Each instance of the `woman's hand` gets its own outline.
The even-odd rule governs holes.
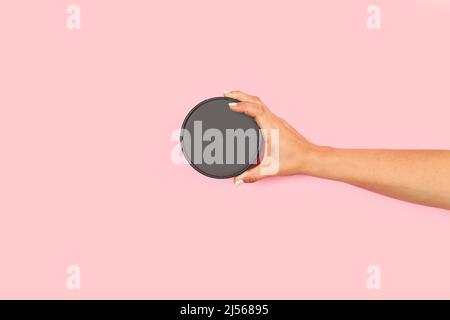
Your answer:
[[[347,149],[317,146],[308,141],[284,120],[273,114],[259,98],[237,91],[225,92],[226,97],[234,98],[242,102],[235,104],[231,103],[230,107],[233,111],[244,113],[254,118],[258,124],[262,128],[267,152],[260,164],[235,178],[235,184],[254,182],[273,175],[284,175],[303,174],[348,183],[383,195],[415,203],[443,208],[450,210],[450,150],[400,150],[378,149]],[[279,132],[279,139],[273,139],[272,131]],[[278,170],[265,170],[269,167],[274,167]],[[278,152],[279,156],[272,156]]]
[[[253,168],[234,178],[235,184],[248,183],[255,182],[269,176],[303,174],[309,162],[309,158],[313,157],[315,151],[319,148],[308,141],[284,120],[272,113],[266,105],[257,97],[238,91],[231,91],[223,93],[225,97],[233,98],[239,100],[239,103],[230,103],[230,107],[232,111],[243,113],[254,118],[257,123],[263,131],[266,146],[265,150],[270,154],[268,158],[266,153],[262,162]],[[271,134],[273,129],[278,129],[279,138],[278,141],[272,141],[274,135]],[[275,171],[269,170],[264,170],[265,165],[277,168]],[[270,155],[279,150],[279,157],[274,157]],[[272,161],[278,161],[275,165]]]

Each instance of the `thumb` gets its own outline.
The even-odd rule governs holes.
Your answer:
[[[243,183],[253,183],[258,181],[264,178],[265,176],[261,174],[260,167],[260,165],[258,165],[253,168],[246,171],[240,175],[234,178],[234,181],[235,185],[239,185]]]

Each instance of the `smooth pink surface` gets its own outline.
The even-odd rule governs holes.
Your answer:
[[[419,1],[293,1],[212,1],[208,0],[174,1],[73,1],[81,7],[81,31],[68,31],[66,25],[68,1],[1,1],[0,10],[0,298],[444,298],[450,298],[450,214],[446,211],[400,202],[339,183],[304,177],[274,179],[236,188],[231,181],[216,181],[202,176],[188,166],[175,166],[171,161],[171,132],[180,126],[187,112],[199,101],[235,88],[260,96],[268,106],[315,143],[343,147],[450,148],[450,0]],[[366,9],[371,3],[382,6],[382,30],[372,32],[366,28]],[[374,263],[382,267],[382,290],[366,289],[366,267]],[[81,266],[81,291],[66,289],[66,267],[72,264]]]

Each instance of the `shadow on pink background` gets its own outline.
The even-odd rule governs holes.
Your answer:
[[[410,204],[383,197],[344,184],[305,177],[275,179],[236,188],[230,180],[222,181],[208,179],[187,166],[175,166],[171,161],[171,132],[180,126],[187,112],[198,102],[226,90],[239,89],[260,96],[268,106],[317,144],[361,148],[450,148],[450,44],[450,1],[376,1],[382,11],[382,30],[372,32],[366,28],[366,9],[372,1],[236,1],[100,1],[74,0],[81,8],[81,31],[69,31],[66,27],[66,8],[72,2],[49,0],[45,1],[3,1],[0,10],[0,298],[361,298],[450,298],[450,216],[447,211]],[[81,266],[81,291],[66,289],[66,267],[72,264]],[[379,265],[382,273],[382,290],[367,290],[367,265]]]

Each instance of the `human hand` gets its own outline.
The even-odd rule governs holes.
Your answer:
[[[348,183],[380,194],[415,203],[442,208],[450,210],[450,150],[400,150],[378,149],[345,149],[314,145],[301,135],[284,120],[273,114],[259,98],[238,91],[224,92],[225,96],[239,100],[239,103],[230,103],[231,110],[243,113],[254,118],[262,130],[266,147],[266,152],[260,164],[248,170],[234,179],[235,184],[249,183],[258,181],[266,177],[301,174]],[[271,132],[278,132],[278,139],[271,139]],[[278,157],[272,157],[273,151],[278,151]],[[277,170],[267,170],[267,167],[275,167]],[[275,159],[275,166],[271,165]]]
[[[226,91],[223,96],[236,99],[240,101],[239,103],[229,103],[231,111],[243,113],[254,118],[262,130],[266,146],[265,150],[275,150],[277,147],[279,152],[277,167],[278,169],[273,172],[268,173],[264,170],[264,166],[272,165],[267,162],[277,160],[265,154],[261,163],[233,179],[236,185],[244,183],[252,183],[271,176],[284,176],[304,173],[311,157],[313,157],[317,147],[306,139],[284,120],[272,113],[266,105],[257,97],[238,91]],[[278,129],[278,141],[272,141],[272,137],[271,133],[273,129]]]

